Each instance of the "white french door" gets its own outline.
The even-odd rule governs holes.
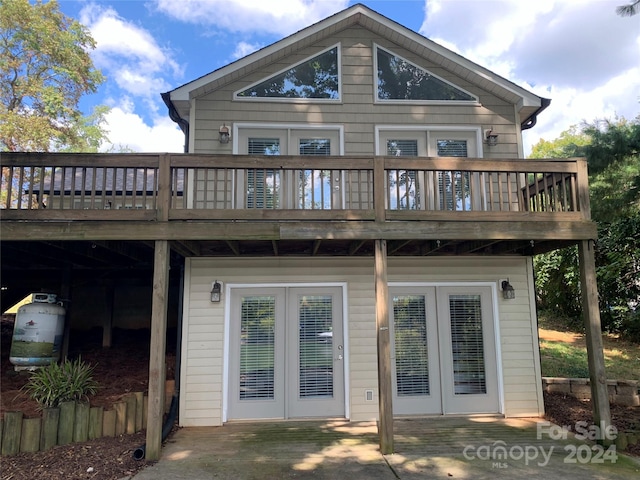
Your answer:
[[[230,327],[228,419],[324,417],[340,417],[345,415],[344,386],[344,358],[342,316],[342,290],[338,287],[284,287],[280,288],[252,288],[232,289]]]
[[[485,286],[443,287],[391,287],[390,294],[393,304],[391,315],[391,333],[394,340],[392,351],[392,370],[394,382],[394,414],[444,414],[499,413],[499,396],[495,336],[491,289]]]
[[[245,208],[337,209],[343,206],[341,171],[307,168],[299,170],[250,169],[245,174],[246,180],[239,181],[236,185],[246,185],[246,194],[236,196],[239,206]],[[243,128],[239,130],[238,153],[244,155],[286,155],[317,156],[335,156],[340,154],[340,131],[336,129],[309,128],[305,129],[283,128]]]
[[[481,182],[478,174],[452,170],[443,170],[435,172],[425,172],[417,170],[389,170],[387,179],[388,199],[387,208],[394,210],[450,210],[465,211],[481,209],[484,197]],[[378,145],[378,154],[392,156],[463,157],[479,157],[478,130],[464,130],[424,129],[405,130],[398,128],[388,129],[383,128],[379,130]]]

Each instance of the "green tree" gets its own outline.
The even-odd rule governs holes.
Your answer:
[[[618,119],[614,121],[602,120],[563,132],[557,140],[551,142],[541,141],[532,149],[532,158],[549,157],[586,156],[589,168],[590,193],[592,217],[598,224],[598,240],[596,246],[596,260],[602,322],[605,330],[621,333],[631,338],[640,339],[640,116],[633,121]],[[564,316],[576,325],[580,324],[580,306],[579,273],[576,252],[575,247],[539,256],[535,259],[537,296],[540,308],[553,310],[555,314]]]
[[[32,4],[27,0],[0,0],[0,150],[19,151],[72,151],[95,152],[106,137],[104,126],[104,116],[108,111],[107,107],[98,107],[90,116],[84,117],[78,107],[81,96],[95,92],[104,79],[99,70],[95,69],[89,53],[95,46],[95,42],[86,28],[75,20],[60,13],[58,2],[54,0],[44,3],[40,0]]]
[[[623,5],[616,7],[616,13],[621,16],[633,16],[637,14],[640,10],[640,0],[635,0],[628,4]]]

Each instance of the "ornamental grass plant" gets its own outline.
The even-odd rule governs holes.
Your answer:
[[[99,385],[93,378],[94,366],[82,361],[80,357],[73,361],[67,360],[59,364],[54,363],[33,372],[27,384],[23,387],[32,400],[37,402],[40,409],[58,407],[62,402],[84,400],[97,393]]]

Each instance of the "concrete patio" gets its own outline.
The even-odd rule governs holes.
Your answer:
[[[538,419],[510,419],[486,417],[395,419],[395,454],[381,456],[378,446],[376,422],[308,421],[233,423],[220,427],[182,428],[171,437],[163,448],[160,461],[135,475],[135,480],[208,479],[248,480],[253,479],[403,479],[446,478],[479,480],[552,478],[573,479],[625,479],[640,478],[640,460],[620,455],[607,454],[598,446],[571,438],[554,440],[562,436],[562,430]]]

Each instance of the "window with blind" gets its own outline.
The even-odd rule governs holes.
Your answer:
[[[299,398],[307,399],[333,396],[334,385],[333,370],[333,338],[332,297],[328,295],[314,296],[305,295],[300,297],[298,301],[299,323]]]
[[[454,393],[458,395],[487,393],[484,351],[481,300],[480,295],[450,295],[449,300],[454,381]]]
[[[417,181],[417,172],[413,170],[389,170],[388,172],[389,204],[389,209],[415,209],[419,208],[420,202],[420,192],[419,185]],[[393,156],[418,156],[418,141],[413,139],[387,139],[386,155]]]
[[[407,396],[430,395],[427,338],[427,323],[425,307],[425,297],[421,295],[407,295],[405,296],[394,296],[393,301],[393,316],[395,351],[396,382],[397,396]]]
[[[469,172],[451,171],[447,171],[438,173],[438,184],[441,210],[471,210],[471,205],[470,184],[471,180]],[[468,157],[468,149],[467,140],[457,139],[439,139],[436,141],[437,155],[441,157]]]
[[[279,205],[279,190],[281,183],[278,172],[271,169],[248,169],[247,176],[246,208],[277,208]],[[248,155],[280,155],[280,149],[281,147],[279,138],[248,138]]]
[[[239,400],[270,399],[274,398],[274,375],[275,305],[275,296],[249,296],[242,298],[241,307],[240,344],[240,359]]]

